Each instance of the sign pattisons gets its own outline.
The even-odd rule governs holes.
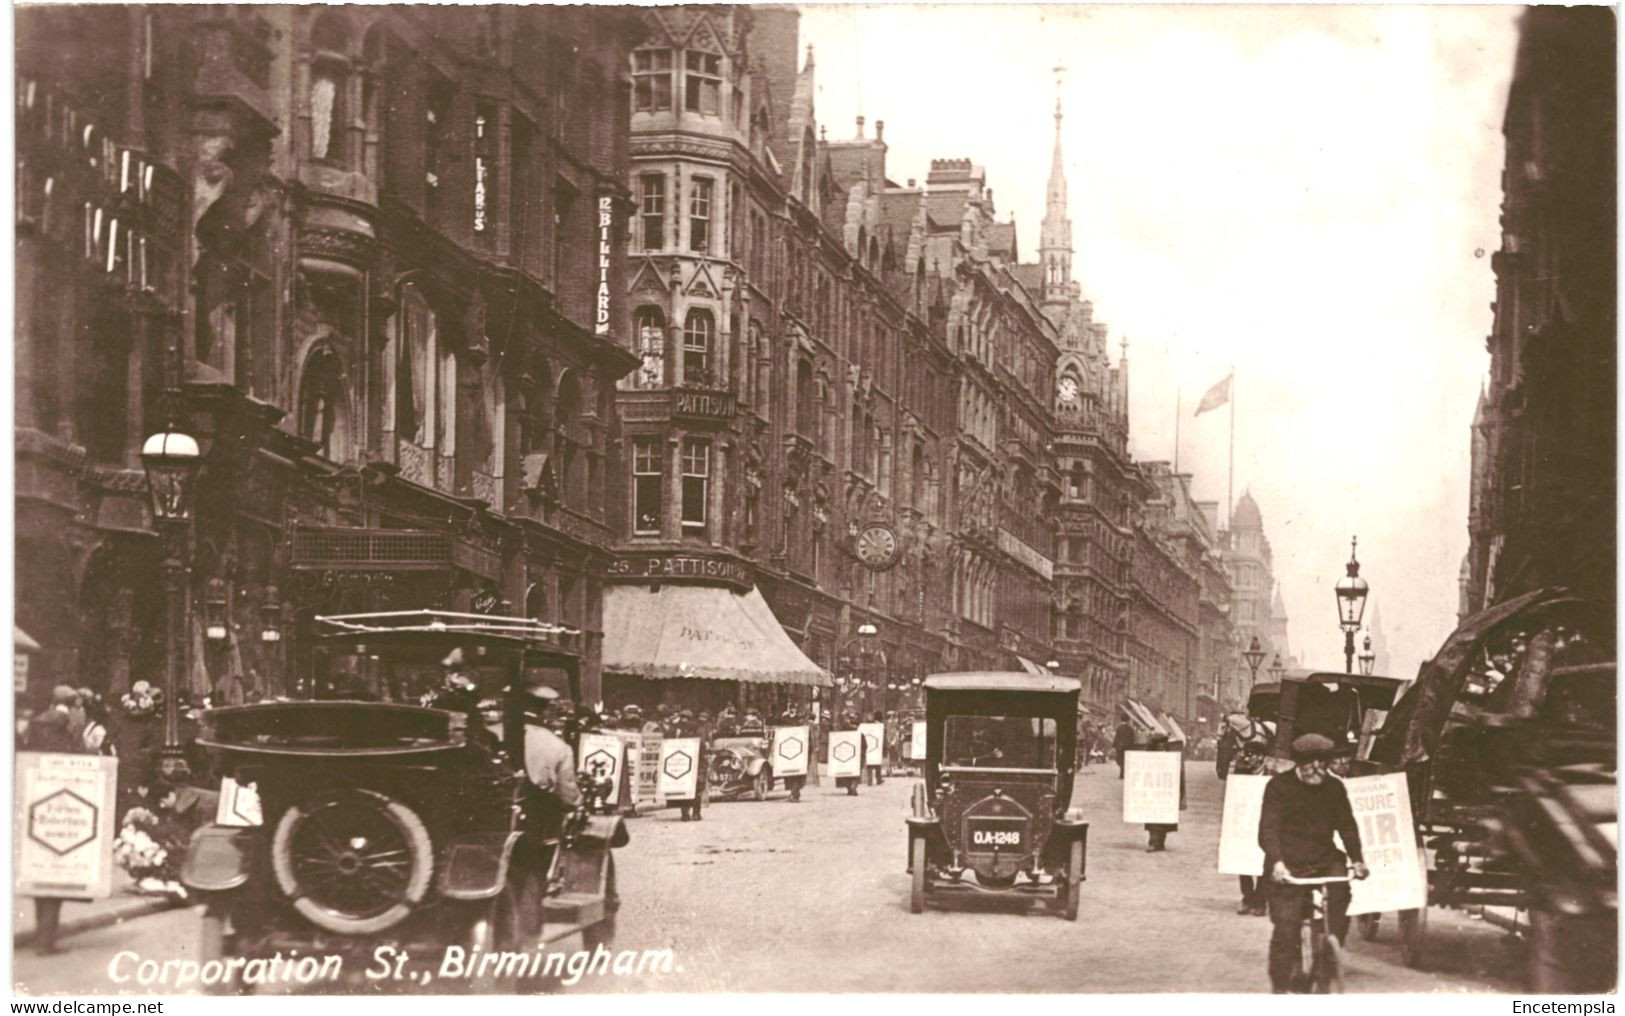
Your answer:
[[[727,420],[734,417],[736,409],[736,397],[732,392],[679,390],[672,395],[672,415],[711,420]]]
[[[611,243],[613,200],[612,196],[600,196],[598,200],[598,279],[596,299],[595,334],[608,335],[610,323],[610,267],[612,262]]]
[[[736,586],[746,590],[754,587],[751,571],[741,563],[723,558],[694,555],[644,554],[626,554],[618,557],[609,568],[609,576],[616,579],[662,580],[683,579],[709,580]]]

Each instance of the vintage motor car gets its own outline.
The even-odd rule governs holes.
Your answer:
[[[317,618],[324,630],[299,685],[307,697],[211,710],[203,715],[199,742],[214,754],[225,778],[254,790],[248,799],[223,783],[230,824],[210,824],[194,833],[181,879],[204,905],[202,956],[257,956],[292,947],[305,954],[371,955],[378,944],[478,947],[484,951],[531,950],[543,942],[579,933],[589,948],[612,937],[619,903],[612,849],[629,841],[620,817],[573,812],[560,823],[539,823],[523,770],[523,691],[539,683],[575,694],[579,684],[576,654],[561,644],[568,631],[527,619],[415,611]],[[448,660],[456,660],[459,695],[448,701],[435,695],[447,686]]]
[[[714,799],[748,797],[757,801],[764,800],[773,787],[774,779],[770,761],[771,741],[769,734],[748,733],[735,736],[715,738],[710,744],[707,759],[708,796]]]
[[[924,681],[926,704],[925,779],[915,786],[907,822],[911,912],[921,913],[929,900],[959,894],[1001,895],[1043,901],[1049,910],[1076,921],[1085,871],[1088,825],[1080,810],[1070,807],[1074,779],[1076,718],[1081,685],[1075,680],[1053,676],[995,672],[935,674]]]

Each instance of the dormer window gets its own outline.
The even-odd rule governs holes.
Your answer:
[[[316,160],[341,164],[345,156],[344,136],[348,120],[347,97],[350,67],[348,56],[350,37],[348,24],[338,15],[323,14],[312,27],[310,42],[312,55],[310,73],[311,157]]]
[[[685,110],[708,116],[721,116],[721,83],[720,56],[702,51],[688,51],[685,55],[686,78],[685,85]]]
[[[637,111],[662,111],[672,109],[672,51],[668,49],[645,49],[633,53],[634,107]]]

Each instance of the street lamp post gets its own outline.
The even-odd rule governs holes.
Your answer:
[[[1358,658],[1360,667],[1360,671],[1362,675],[1370,676],[1374,673],[1375,654],[1373,650],[1371,637],[1368,633],[1363,639],[1363,649]]]
[[[1359,629],[1368,592],[1368,584],[1359,574],[1360,566],[1356,556],[1357,538],[1352,538],[1351,543],[1351,557],[1347,565],[1347,574],[1336,583],[1335,593],[1339,611],[1340,625],[1345,635],[1346,673],[1354,673],[1355,643],[1354,636]]]
[[[173,425],[145,440],[141,454],[155,518],[159,525],[165,555],[161,566],[166,596],[166,666],[164,678],[164,741],[160,757],[160,774],[167,778],[184,778],[188,771],[179,734],[179,692],[185,652],[186,608],[185,581],[188,568],[196,482],[201,466],[201,454],[196,440]]]
[[[837,712],[833,720],[838,723],[841,713],[845,711],[847,691],[862,692],[875,686],[876,681],[884,689],[886,657],[877,640],[878,630],[872,622],[859,625],[854,635],[848,637],[838,649],[837,659],[845,673],[837,682]]]
[[[1269,671],[1274,681],[1279,684],[1284,676],[1285,667],[1278,652],[1273,658]]]
[[[1251,685],[1256,684],[1257,674],[1265,654],[1259,638],[1255,635],[1251,639],[1249,646],[1241,655],[1249,667],[1251,674]]]

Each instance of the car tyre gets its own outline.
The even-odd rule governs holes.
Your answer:
[[[912,881],[910,907],[911,913],[918,914],[923,912],[928,891],[927,884],[926,842],[924,836],[916,836],[910,841]]]
[[[1075,840],[1070,847],[1066,876],[1067,882],[1065,890],[1063,915],[1067,921],[1076,921],[1079,914],[1081,898],[1081,886],[1084,868],[1084,842]]]
[[[752,799],[756,801],[765,801],[772,784],[771,770],[765,764],[752,782]]]

